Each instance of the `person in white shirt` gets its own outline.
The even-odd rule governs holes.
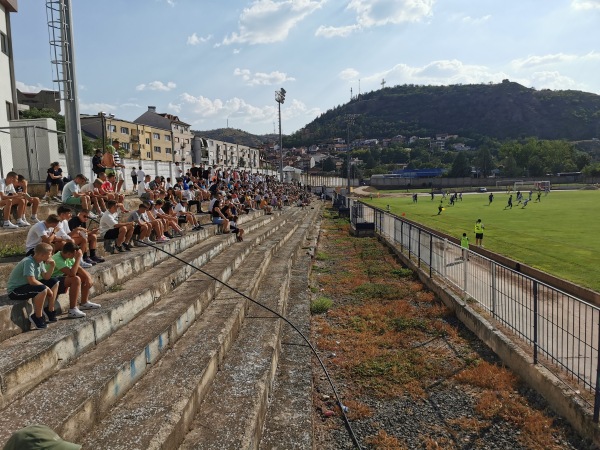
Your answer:
[[[99,191],[102,185],[102,179],[96,178],[93,182],[89,182],[83,185],[80,190],[83,193],[87,194],[89,197],[91,202],[98,213],[98,214],[102,214],[106,209],[105,200],[108,197],[104,195]],[[97,216],[92,213],[93,217],[91,218],[97,218]]]
[[[24,218],[25,211],[27,202],[23,195],[17,194],[13,185],[17,180],[18,174],[12,171],[6,174],[6,178],[4,180],[0,179],[0,205],[3,209],[3,214],[4,220],[3,227],[6,228],[15,229],[19,227],[25,227],[30,225]],[[16,205],[17,210],[17,214],[19,218],[14,225],[10,220],[11,208]]]
[[[139,166],[137,172],[137,182],[138,184],[143,181],[144,181],[146,175],[143,169],[142,170],[142,166]],[[134,186],[134,191],[135,189],[138,186]]]
[[[155,200],[156,195],[154,191],[150,188],[150,183],[149,185],[151,179],[150,175],[145,175],[144,179],[138,183],[138,193],[139,197],[143,200]]]
[[[192,230],[195,231],[203,229],[203,228],[198,222],[196,218],[193,213],[186,211],[186,207],[188,203],[187,199],[183,198],[181,201],[174,206],[174,211],[178,218],[178,222],[180,225],[184,223],[188,223],[193,226]]]
[[[83,253],[87,252],[88,246],[87,238],[82,236],[79,232],[86,230],[82,229],[71,230],[68,222],[72,217],[72,211],[70,207],[62,205],[57,208],[57,214],[60,220],[59,224],[55,228],[55,234],[60,240],[60,245],[55,243],[54,248],[55,253],[61,250],[66,242],[71,241],[75,243],[81,249]],[[90,268],[94,265],[89,261],[82,259],[79,266],[85,269]]]
[[[61,239],[56,236],[57,227],[60,222],[58,215],[54,214],[49,214],[44,221],[34,224],[28,231],[25,244],[26,252],[27,256],[33,255],[35,247],[39,244],[42,243],[50,244],[52,246],[56,244],[61,246],[65,243]]]
[[[63,188],[62,197],[62,202],[66,204],[77,205],[81,205],[82,208],[90,210],[91,208],[89,195],[81,192],[81,187],[87,182],[87,178],[82,174],[77,174],[73,180],[65,184]]]
[[[116,248],[119,252],[130,251],[132,247],[130,243],[133,235],[135,223],[131,222],[118,223],[118,204],[113,200],[109,200],[106,205],[107,209],[103,214],[100,220],[99,233],[105,239],[111,239],[116,240]]]

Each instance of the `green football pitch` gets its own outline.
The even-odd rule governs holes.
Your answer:
[[[443,202],[444,210],[438,216],[438,207],[442,196],[437,193],[433,201],[429,194],[419,193],[417,203],[413,203],[411,195],[363,199],[367,203],[385,209],[389,206],[392,213],[441,231],[459,238],[466,232],[471,244],[475,244],[474,226],[477,219],[481,219],[485,226],[483,243],[485,248],[565,279],[600,292],[600,191],[579,190],[575,191],[553,191],[546,196],[542,193],[541,202],[536,203],[536,193],[525,208],[518,204],[513,191],[513,209],[505,209],[509,196],[504,192],[494,193],[493,203],[489,206],[488,193],[464,194],[462,202],[458,199],[454,206],[449,206],[448,196]]]

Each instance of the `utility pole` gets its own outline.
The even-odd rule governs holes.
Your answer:
[[[351,168],[350,147],[350,126],[353,125],[355,120],[358,116],[358,114],[346,114],[347,132],[347,197],[349,198],[350,194],[351,182]]]

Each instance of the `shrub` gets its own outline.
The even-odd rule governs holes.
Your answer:
[[[311,314],[322,314],[327,312],[332,306],[334,302],[330,298],[326,297],[319,297],[311,302],[311,306],[310,308]]]

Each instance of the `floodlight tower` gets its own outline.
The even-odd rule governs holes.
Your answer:
[[[278,105],[279,129],[279,136],[280,158],[280,180],[283,184],[284,177],[283,176],[283,152],[282,139],[281,116],[281,105],[285,102],[286,89],[282,88],[275,92],[275,98]]]
[[[46,7],[51,59],[53,67],[53,82],[58,85],[60,96],[57,100],[64,102],[66,137],[66,155],[68,172],[71,177],[84,172],[83,155],[83,148],[81,138],[81,130],[75,69],[75,57],[73,33],[71,4],[71,0],[46,0]]]

